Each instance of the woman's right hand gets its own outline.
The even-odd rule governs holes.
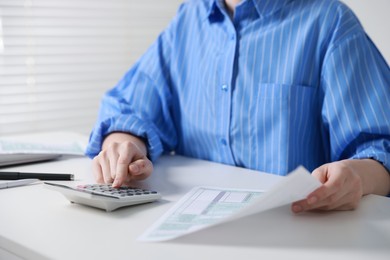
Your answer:
[[[147,156],[147,150],[144,141],[132,135],[126,133],[116,132],[106,137],[103,143],[102,150],[93,160],[93,172],[97,183],[101,183],[112,184],[113,187],[119,187],[123,185],[129,185],[133,181],[137,181],[145,179],[149,177],[153,170],[153,165]]]

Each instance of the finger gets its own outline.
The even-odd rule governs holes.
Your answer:
[[[119,156],[119,155],[116,149],[117,149],[115,144],[112,145],[107,151],[108,158],[110,171],[111,179],[113,179],[114,180],[116,175],[117,169],[117,163]]]
[[[293,203],[291,207],[293,212],[297,213],[308,209],[312,206],[309,205],[314,205],[319,202],[318,201],[323,199],[325,197],[329,196],[326,186],[323,185],[307,196],[307,198]],[[328,164],[325,164],[317,168],[312,172],[312,176],[316,178],[323,184],[327,181],[327,178]]]
[[[304,206],[304,210],[323,209],[331,210],[334,209],[338,208],[350,202],[350,200],[352,197],[352,193],[341,192],[337,192],[332,195],[328,196],[328,197],[313,204],[308,203],[308,204]]]
[[[104,181],[101,167],[100,166],[97,155],[93,160],[92,163],[93,174],[95,179],[97,183],[104,183]]]
[[[116,171],[115,169],[116,175],[114,181],[112,185],[114,187],[119,187],[128,179],[129,173],[129,163],[130,165],[132,155],[130,155],[126,152],[123,151],[119,156],[117,162],[116,167]]]
[[[129,166],[132,161],[138,159],[136,158],[142,156],[138,154],[139,150],[137,146],[134,143],[130,142],[125,142],[120,145],[119,150],[119,156],[116,167],[116,177],[113,184],[114,187],[118,187],[122,186],[124,182],[129,182],[131,179],[131,175],[129,170]]]
[[[324,167],[321,167],[313,171],[313,176],[319,179],[324,184],[319,188],[315,190],[315,191],[308,195],[307,199],[307,203],[313,207],[323,206],[324,203],[329,202],[335,202],[346,194],[347,194],[349,189],[344,186],[348,184],[347,182],[346,184],[347,176],[338,170],[334,170],[330,173],[330,169],[325,164]]]
[[[297,201],[291,204],[291,210],[295,213],[299,213],[304,211],[304,209],[303,205],[305,202],[305,200],[299,200],[301,201]]]
[[[298,213],[304,211],[312,210],[316,208],[325,206],[326,204],[325,200],[326,201],[327,199],[335,194],[330,188],[324,185],[323,185],[317,189],[307,196],[307,198],[293,203],[291,207],[292,211],[296,213]]]
[[[145,158],[144,159],[140,159],[133,162],[129,165],[129,172],[131,176],[132,180],[143,180],[149,177],[153,171],[153,165],[151,161],[149,159]]]
[[[109,165],[109,160],[107,156],[107,152],[105,151],[103,151],[99,153],[99,163],[101,168],[104,181],[104,183],[105,183],[109,184],[113,182],[113,180],[111,176],[110,166]]]
[[[325,183],[327,180],[328,165],[326,164],[323,165],[317,168],[312,172],[312,176],[316,177],[321,183]]]
[[[322,208],[327,207],[331,208],[335,207],[336,203],[344,203],[339,200],[345,195],[340,193],[335,193],[331,191],[325,186],[323,185],[315,191],[309,195],[306,199],[292,203],[292,211],[296,213],[313,210],[318,208]]]
[[[317,207],[324,206],[325,202],[324,201],[334,194],[325,186],[323,185],[317,189],[309,195],[306,199],[299,201],[293,203],[292,208],[294,212],[298,212],[305,211],[313,209]]]
[[[333,201],[330,201],[322,206],[319,205],[316,209],[317,210],[323,211],[336,210],[352,210],[357,208],[360,200],[361,199],[357,197],[355,192],[350,192],[338,199],[333,199]]]
[[[349,189],[345,187],[346,183],[346,178],[344,175],[337,172],[333,172],[322,186],[310,194],[308,195],[307,199],[293,204],[292,207],[293,212],[297,213],[303,211],[307,211],[321,208],[322,209],[333,209],[339,207],[344,204],[348,202],[349,197],[345,197]]]

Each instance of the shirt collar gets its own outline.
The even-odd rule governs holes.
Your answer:
[[[248,1],[253,1],[255,7],[260,17],[262,17],[268,15],[277,11],[287,4],[293,0],[245,0]]]
[[[242,0],[245,1],[253,1],[253,3],[258,13],[259,17],[262,17],[268,15],[277,11],[285,5],[294,0]],[[204,5],[207,11],[206,12],[206,18],[210,19],[210,21],[220,20],[219,19],[222,14],[222,1],[224,0],[205,0]]]
[[[223,16],[221,8],[221,0],[207,0],[203,2],[206,10],[206,14],[204,18],[204,19],[208,19],[211,21],[215,21],[219,20],[224,17]]]

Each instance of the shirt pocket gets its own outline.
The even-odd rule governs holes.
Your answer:
[[[312,156],[312,152],[315,148],[320,138],[319,120],[321,116],[316,93],[317,88],[309,86],[268,83],[258,85],[252,89],[247,89],[245,94],[237,95],[236,104],[242,107],[241,112],[236,111],[232,118],[232,135],[236,137],[242,136],[239,142],[234,142],[238,151],[245,151],[235,155],[241,165],[247,167],[280,174],[284,174],[288,172],[305,160],[304,156]],[[246,156],[248,152],[256,156]]]
[[[293,120],[295,115],[309,115],[315,103],[315,96],[316,88],[311,86],[299,85],[294,85],[271,83],[263,83],[258,86],[258,88],[253,90],[254,91],[253,96],[256,100],[253,105],[256,106],[263,106],[263,110],[266,110],[269,114],[274,116],[274,118],[284,118],[288,115]],[[259,108],[252,108],[254,113]]]

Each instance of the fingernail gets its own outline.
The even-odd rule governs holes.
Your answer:
[[[313,196],[308,199],[308,204],[313,204],[317,202],[317,197]]]
[[[302,207],[298,205],[294,205],[293,207],[293,211],[296,213],[298,213],[303,211],[303,208]]]
[[[135,164],[131,164],[133,165],[130,165],[130,169],[133,173],[137,173],[139,171],[139,167]]]

